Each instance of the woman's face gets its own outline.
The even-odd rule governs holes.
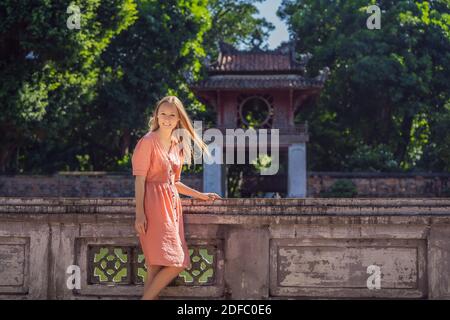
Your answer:
[[[161,104],[159,108],[157,117],[159,126],[164,130],[168,130],[172,131],[176,127],[179,120],[179,117],[177,109],[175,105],[167,102],[165,102]]]

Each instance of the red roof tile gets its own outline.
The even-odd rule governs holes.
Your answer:
[[[302,55],[300,62],[295,59],[295,52],[292,43],[284,43],[275,50],[263,50],[256,48],[249,51],[241,51],[226,43],[220,43],[220,52],[218,60],[209,66],[208,75],[205,79],[192,84],[190,87],[196,91],[228,89],[234,90],[239,89],[295,89],[322,88],[329,74],[329,69],[325,68],[320,71],[319,75],[313,78],[308,78],[305,74],[305,67],[311,56],[310,54]]]
[[[209,70],[215,73],[265,73],[269,72],[282,73],[304,73],[306,63],[310,56],[306,54],[301,61],[297,61],[294,57],[295,53],[291,43],[285,43],[275,50],[263,50],[256,48],[249,51],[241,51],[226,43],[220,43],[220,53],[217,61],[209,66]]]
[[[193,90],[201,90],[236,89],[296,89],[317,88],[321,88],[324,82],[317,78],[309,79],[299,75],[213,75],[191,87]]]

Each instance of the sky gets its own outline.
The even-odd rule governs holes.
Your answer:
[[[289,40],[288,30],[286,24],[275,14],[281,4],[281,0],[266,0],[261,3],[256,3],[255,5],[260,11],[259,15],[255,15],[258,17],[264,17],[275,26],[275,29],[272,31],[268,40],[268,45],[269,49],[275,49],[281,42]]]

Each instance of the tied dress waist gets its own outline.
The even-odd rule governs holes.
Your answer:
[[[175,178],[171,178],[169,181],[165,180],[146,180],[147,185],[148,184],[159,185],[164,185],[169,186],[169,188],[171,191],[171,198],[173,210],[176,212],[177,206],[177,199],[178,191],[175,186],[174,179]]]

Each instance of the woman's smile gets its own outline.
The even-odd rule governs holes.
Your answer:
[[[170,129],[174,128],[176,124],[179,119],[178,112],[176,107],[174,104],[168,103],[164,102],[166,103],[162,103],[158,111],[158,116],[160,126],[166,129]]]

